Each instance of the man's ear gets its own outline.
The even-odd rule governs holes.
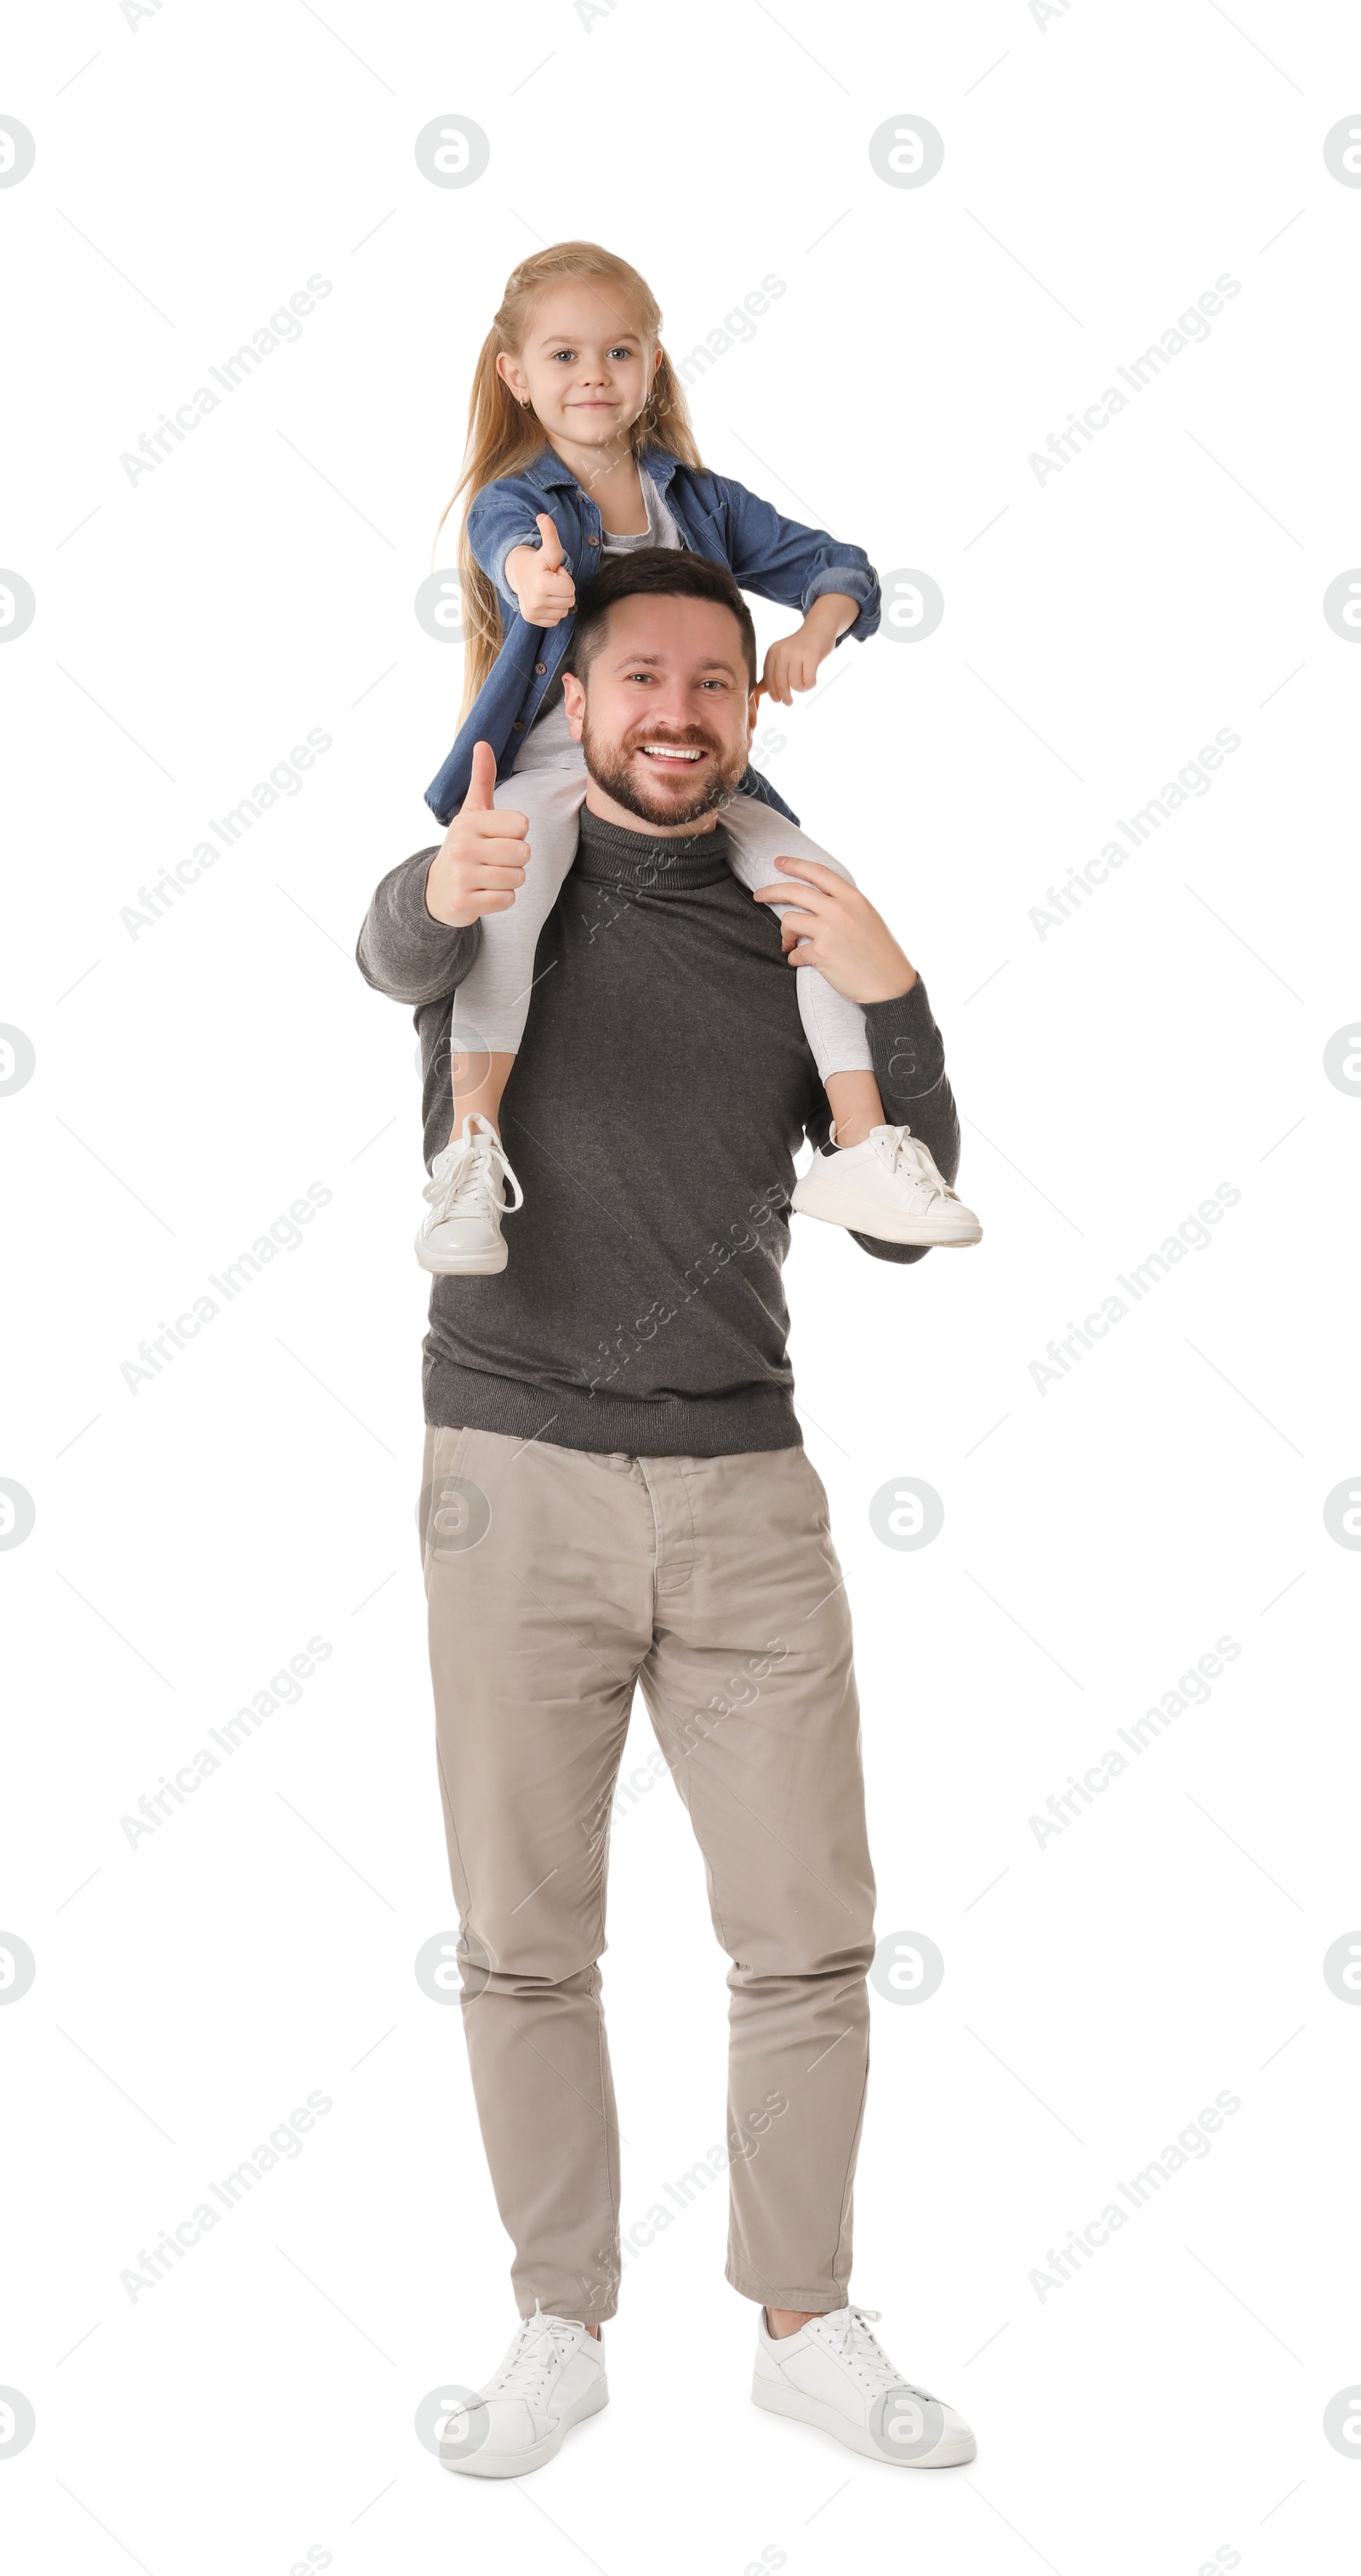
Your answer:
[[[574,673],[568,672],[563,674],[563,699],[570,733],[574,741],[580,742],[583,733],[586,699],[586,691],[582,682]]]

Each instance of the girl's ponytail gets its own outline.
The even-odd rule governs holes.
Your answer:
[[[497,588],[477,563],[467,537],[467,511],[479,491],[498,478],[519,471],[544,450],[545,436],[532,407],[522,406],[497,371],[498,354],[518,355],[525,343],[536,302],[545,288],[568,279],[608,283],[631,310],[639,332],[655,347],[661,331],[661,312],[644,279],[626,262],[591,242],[566,242],[531,255],[514,270],[476,363],[469,405],[469,429],[463,472],[439,523],[441,527],[461,493],[466,495],[457,556],[466,642],[463,714],[465,718],[492,668],[504,638]],[[697,471],[701,463],[683,389],[664,351],[646,403],[630,433],[635,454],[652,445],[666,450]]]

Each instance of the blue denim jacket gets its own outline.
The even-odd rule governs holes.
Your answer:
[[[576,624],[570,615],[548,631],[526,624],[505,581],[505,558],[520,543],[539,544],[536,515],[548,510],[558,529],[568,570],[580,596],[602,559],[602,513],[549,446],[522,472],[486,485],[472,503],[467,528],[474,555],[500,593],[504,640],[500,653],[425,800],[441,824],[447,824],[467,793],[473,744],[485,738],[496,752],[498,780],[506,775],[557,674]],[[692,552],[728,564],[741,588],[805,613],[816,598],[834,590],[860,601],[860,613],[846,634],[863,641],[879,627],[880,593],[875,570],[862,550],[785,517],[737,482],[685,466],[667,451],[650,447],[641,458]],[[798,820],[765,778],[748,768],[741,790],[776,808],[794,823]]]

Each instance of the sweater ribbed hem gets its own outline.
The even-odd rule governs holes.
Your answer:
[[[466,1368],[427,1351],[424,1372],[425,1417],[429,1426],[478,1429],[529,1440],[541,1437],[551,1446],[636,1456],[724,1456],[801,1446],[803,1438],[789,1389],[757,1388],[717,1397],[627,1400],[563,1389],[548,1389]]]

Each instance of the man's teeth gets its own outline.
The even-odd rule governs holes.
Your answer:
[[[650,745],[645,743],[638,746],[646,756],[691,761],[698,761],[704,754],[698,749],[662,744]]]

